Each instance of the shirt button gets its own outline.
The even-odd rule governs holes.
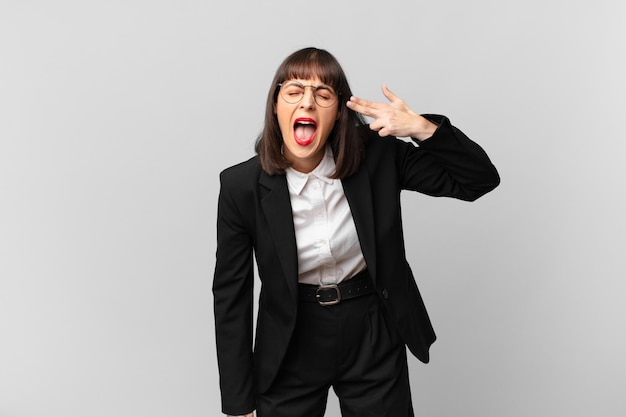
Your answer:
[[[382,294],[384,299],[388,299],[388,292],[386,288],[384,290],[383,288]]]

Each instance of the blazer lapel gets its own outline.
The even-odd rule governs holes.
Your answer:
[[[297,277],[297,251],[294,226],[290,200],[287,183],[285,175],[275,175],[271,176],[262,171],[259,182],[267,190],[266,194],[261,196],[261,203],[276,249],[279,254],[279,259],[290,291],[294,299],[298,298]]]
[[[367,171],[363,164],[357,173],[341,181],[351,210],[363,254],[368,267],[368,271],[374,282],[376,282],[376,247],[374,222],[373,203],[369,178]]]

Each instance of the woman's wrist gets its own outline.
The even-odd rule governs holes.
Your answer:
[[[417,115],[415,123],[415,127],[413,133],[412,131],[411,137],[419,141],[423,141],[428,139],[433,136],[438,126],[432,122],[420,115]]]

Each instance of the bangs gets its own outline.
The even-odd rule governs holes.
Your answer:
[[[319,78],[321,82],[338,90],[344,78],[342,69],[332,55],[325,51],[312,48],[299,51],[293,54],[285,60],[278,72],[278,79],[282,82],[291,79],[304,79]]]

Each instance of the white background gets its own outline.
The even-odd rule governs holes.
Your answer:
[[[502,175],[502,186],[473,204],[406,193],[403,198],[409,257],[438,335],[428,366],[411,357],[410,370],[417,416],[626,416],[626,338],[624,113],[626,92],[626,3],[618,0],[419,1],[215,2],[195,0],[34,1],[2,0],[0,7],[0,417],[216,416],[220,411],[213,329],[211,284],[214,261],[218,172],[253,155],[253,142],[261,129],[266,95],[276,67],[290,52],[309,45],[328,49],[343,65],[356,95],[383,101],[380,86],[384,81],[417,112],[442,113],[485,148]],[[327,416],[338,416],[336,400],[331,394]]]

